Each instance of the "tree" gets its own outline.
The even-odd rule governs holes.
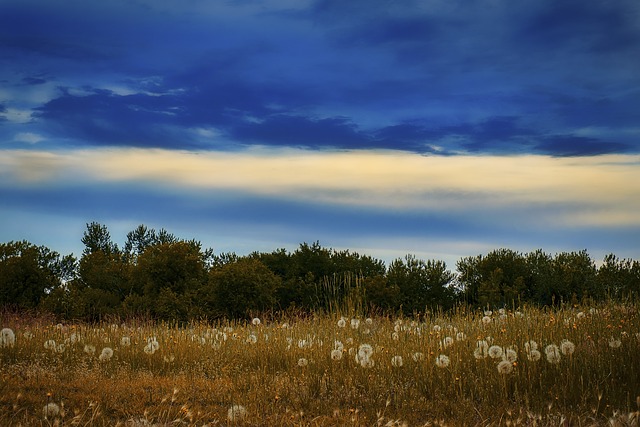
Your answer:
[[[200,249],[199,243],[191,241],[171,241],[152,245],[146,248],[142,254],[138,256],[137,263],[132,266],[131,277],[132,293],[143,296],[146,309],[151,313],[166,317],[168,312],[166,308],[159,311],[159,298],[162,294],[165,301],[179,301],[184,305],[175,311],[176,316],[189,311],[190,299],[206,282],[207,275],[204,256]],[[166,306],[171,306],[167,302]]]
[[[75,273],[76,259],[71,255],[62,257],[57,252],[49,250],[46,246],[36,246],[26,241],[12,242],[0,245],[0,306],[10,305],[21,308],[34,308],[49,294],[69,280],[72,280]]]
[[[211,270],[208,277],[208,285],[199,292],[198,300],[205,304],[204,311],[213,317],[223,315],[233,318],[246,316],[253,311],[261,311],[274,308],[276,303],[275,292],[282,280],[261,262],[253,258],[245,257]]]
[[[408,254],[404,259],[397,259],[392,262],[387,273],[388,286],[397,287],[399,294],[399,302],[403,311],[409,313],[422,312],[426,309],[435,309],[439,307],[446,309],[453,305],[454,293],[451,285],[455,275],[446,269],[446,264],[442,261],[430,260],[426,262]]]
[[[86,223],[86,229],[81,240],[85,247],[83,254],[84,255],[90,254],[99,251],[107,255],[119,253],[117,245],[112,242],[110,234],[106,226],[96,222]]]

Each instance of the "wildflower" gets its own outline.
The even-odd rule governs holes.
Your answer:
[[[109,347],[104,347],[106,348],[103,348],[101,353],[99,356],[99,360],[105,362],[103,361],[108,361],[112,358],[113,354],[113,350]]]
[[[233,405],[229,408],[227,416],[228,421],[233,422],[242,421],[246,418],[247,414],[247,411],[245,407],[241,405]]]
[[[549,363],[556,364],[560,362],[561,358],[561,354],[560,350],[558,346],[554,344],[550,344],[545,347],[545,354],[547,359]]]
[[[51,402],[49,403],[43,407],[43,415],[45,419],[52,418],[54,418],[58,416],[60,412],[60,407],[55,403]]]
[[[614,348],[618,348],[622,345],[621,340],[617,339],[615,339],[612,337],[609,341],[609,347]]]
[[[342,350],[340,350],[336,348],[337,349],[335,349],[331,351],[331,359],[335,361],[341,360],[342,356]]]
[[[513,364],[507,360],[503,360],[497,364],[497,369],[500,374],[509,374],[512,372],[513,368]]]
[[[359,363],[360,363],[361,367],[366,368],[372,368],[375,364],[374,360],[369,358],[365,358],[361,359]]]
[[[524,345],[525,349],[527,352],[531,350],[536,350],[538,349],[538,345],[536,341],[532,340],[531,340],[527,342],[526,341]]]
[[[424,360],[424,354],[421,352],[416,352],[412,355],[412,359],[416,362],[418,362]]]
[[[476,347],[474,351],[474,358],[478,360],[486,358],[487,356],[486,352],[483,352],[483,349],[479,347]]]
[[[13,330],[9,328],[3,328],[0,332],[0,348],[5,347],[13,347],[15,344],[15,334]]]
[[[449,357],[443,354],[442,354],[437,357],[436,356],[435,362],[436,366],[440,368],[445,368],[449,366],[450,365],[450,361]]]
[[[131,341],[130,337],[126,336],[123,336],[120,341],[122,347],[127,347],[131,345]]]
[[[485,340],[478,340],[477,343],[476,348],[474,352],[474,356],[478,359],[484,358],[488,355],[489,343]]]
[[[350,325],[352,329],[358,329],[360,325],[360,320],[355,318],[351,319]]]
[[[346,326],[346,320],[343,318],[342,318],[338,320],[337,325],[338,327],[343,328]]]
[[[74,344],[80,341],[80,338],[77,333],[73,332],[65,342],[70,342],[68,343]]]
[[[494,359],[499,358],[503,356],[503,351],[502,347],[496,345],[492,345],[494,346],[489,347],[488,352],[489,357],[493,358]]]
[[[358,357],[361,358],[369,358],[372,356],[373,352],[373,347],[369,344],[363,344],[359,346],[358,351]]]
[[[514,363],[517,359],[517,353],[514,349],[510,348],[504,352],[503,359],[511,363]]]
[[[442,347],[445,348],[449,347],[449,346],[453,345],[454,341],[452,337],[448,336],[444,338],[442,342]]]
[[[84,352],[90,355],[92,355],[94,354],[96,350],[95,346],[88,344],[87,343],[84,347]]]
[[[537,350],[536,350],[533,349],[528,352],[527,353],[527,360],[535,362],[541,359],[541,353]]]
[[[391,363],[393,367],[402,367],[403,365],[403,360],[402,356],[396,355],[397,356],[393,356],[391,360]]]
[[[144,348],[144,352],[147,354],[154,354],[159,348],[159,344],[156,338],[157,337],[152,337],[147,340],[147,344]]]
[[[311,347],[311,342],[305,339],[299,339],[298,342],[298,348],[303,349]]]
[[[50,350],[55,351],[56,349],[56,344],[55,340],[51,339],[49,340],[47,340],[44,344],[44,348]]]
[[[491,317],[487,316],[484,316],[482,319],[482,323],[486,325],[487,324],[491,323],[492,320]]]
[[[564,339],[560,344],[560,349],[563,355],[568,356],[574,353],[575,349],[575,345],[570,341],[566,339]]]
[[[308,364],[308,360],[305,358],[299,358],[297,364],[301,367],[306,367]]]
[[[252,319],[252,325],[257,326],[259,326],[261,324],[261,320],[257,317]]]

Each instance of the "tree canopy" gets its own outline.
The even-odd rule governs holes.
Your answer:
[[[215,254],[212,249],[203,249],[200,241],[181,239],[163,229],[158,231],[141,224],[128,234],[122,247],[113,242],[106,225],[92,222],[87,224],[81,240],[85,247],[79,259],[24,241],[0,244],[0,306],[18,309],[38,309],[50,311],[61,317],[95,320],[108,315],[141,315],[184,321],[197,318],[244,317],[257,312],[295,309],[304,311],[331,310],[348,301],[358,301],[359,308],[412,315],[435,309],[448,310],[461,303],[474,307],[516,307],[522,304],[549,305],[638,297],[640,290],[640,264],[637,260],[620,259],[613,254],[607,255],[599,267],[585,250],[550,254],[539,249],[529,253],[521,253],[503,248],[458,260],[455,271],[450,271],[442,260],[420,260],[412,254],[393,260],[388,267],[381,260],[354,252],[323,247],[319,242],[303,243],[293,252],[281,248],[268,252],[255,252],[242,256],[232,253]]]

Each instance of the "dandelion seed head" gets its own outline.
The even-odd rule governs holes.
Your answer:
[[[342,354],[343,354],[342,350],[336,348],[331,351],[331,359],[335,361],[341,360],[342,358]]]
[[[454,344],[454,340],[452,337],[448,336],[444,338],[442,342],[442,346],[443,348],[447,348]]]
[[[93,355],[94,354],[96,350],[95,346],[88,344],[87,343],[84,347],[83,351],[88,354],[91,355]]]
[[[359,364],[360,362],[361,367],[366,368],[373,368],[375,364],[374,360],[370,358],[361,358]]]
[[[566,356],[572,355],[574,353],[575,349],[575,345],[570,341],[566,339],[565,339],[561,341],[560,346],[561,353]]]
[[[297,364],[300,367],[306,367],[308,364],[308,360],[305,358],[299,358]]]
[[[342,318],[338,320],[337,325],[340,328],[344,328],[346,325],[346,320],[343,318]]]
[[[488,350],[488,356],[494,359],[499,358],[503,356],[503,348],[497,345],[492,345]]]
[[[450,358],[447,356],[443,354],[440,355],[435,358],[435,363],[437,367],[441,368],[445,368],[449,366],[450,364]]]
[[[121,346],[126,347],[130,346],[131,344],[131,340],[129,336],[122,336],[120,342]]]
[[[503,360],[497,364],[497,369],[499,373],[504,375],[509,374],[513,371],[513,364],[507,360]]]
[[[541,353],[537,350],[536,350],[533,349],[528,352],[527,353],[527,359],[530,361],[536,362],[540,360],[541,356]]]
[[[60,412],[60,406],[55,403],[51,402],[46,404],[43,408],[43,415],[45,419],[54,418],[58,416]]]
[[[510,363],[514,363],[517,359],[517,352],[512,348],[510,348],[505,351],[503,357],[505,358],[503,359],[507,361]]]
[[[548,362],[554,364],[556,364],[560,362],[561,358],[561,354],[560,350],[558,346],[554,344],[550,344],[545,347],[545,354]]]
[[[373,347],[369,344],[364,343],[366,344],[361,344],[358,349],[358,354],[357,352],[358,357],[363,358],[369,358],[372,356],[373,352]]]
[[[613,348],[617,348],[621,347],[622,342],[618,339],[616,339],[612,337],[609,341],[609,347]]]
[[[456,336],[456,340],[459,341],[463,341],[467,339],[467,335],[463,332],[457,332]]]
[[[9,328],[3,328],[0,332],[0,348],[5,347],[13,347],[15,344],[15,334],[13,330]]]
[[[442,328],[441,327],[440,325],[433,325],[432,330],[435,332],[440,332]]]
[[[416,352],[412,355],[412,359],[416,362],[418,362],[423,361],[425,356],[424,355],[422,352]]]
[[[44,346],[45,349],[56,351],[56,341],[52,339],[45,341]]]
[[[109,347],[104,347],[106,348],[103,348],[100,355],[99,356],[99,360],[104,362],[109,361],[112,357],[114,352],[112,351],[114,350]]]
[[[227,416],[228,421],[233,422],[243,421],[247,416],[247,411],[245,407],[241,405],[234,405],[230,407],[228,411]]]
[[[251,344],[256,344],[258,340],[257,336],[254,334],[250,334],[247,338],[247,342]]]
[[[257,326],[259,326],[261,324],[261,320],[257,317],[256,317],[252,319],[252,325]]]
[[[492,321],[491,317],[487,316],[484,316],[482,319],[482,323],[486,325],[486,324],[490,324]]]
[[[360,325],[360,320],[355,318],[351,319],[350,325],[352,329],[358,329]]]
[[[403,360],[402,356],[398,355],[394,356],[393,356],[391,360],[391,363],[393,367],[402,367],[403,365]]]

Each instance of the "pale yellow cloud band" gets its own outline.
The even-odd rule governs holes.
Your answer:
[[[528,206],[563,205],[563,221],[570,225],[640,225],[640,155],[610,155],[591,157],[556,158],[545,156],[425,156],[393,151],[322,152],[286,149],[256,149],[239,152],[191,152],[164,150],[120,149],[101,149],[52,152],[10,150],[0,151],[0,174],[18,185],[37,185],[58,180],[81,180],[108,182],[147,182],[161,187],[234,190],[268,196],[272,195],[319,202],[397,209],[424,209],[442,211],[462,209],[503,208]]]

